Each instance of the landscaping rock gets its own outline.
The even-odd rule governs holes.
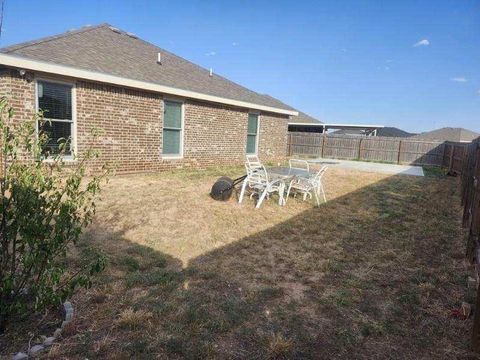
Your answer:
[[[19,352],[13,356],[12,360],[21,360],[28,359],[28,355],[22,352]]]
[[[467,282],[469,290],[470,289],[476,289],[477,287],[477,283],[476,279],[470,276],[469,275]]]
[[[29,351],[29,355],[32,356],[36,355],[40,352],[44,350],[44,346],[42,345],[35,345],[31,347]]]
[[[56,338],[60,337],[62,333],[62,329],[61,328],[57,328],[53,334],[53,337]]]
[[[66,312],[67,310],[68,309],[73,309],[73,307],[71,303],[72,302],[67,301],[65,302],[64,302],[63,306],[65,310]]]
[[[65,317],[65,321],[70,322],[72,319],[73,321],[73,314],[74,316],[73,309],[71,310],[66,312]]]
[[[44,340],[43,345],[43,346],[47,347],[52,345],[56,339],[56,338],[52,336],[53,337],[49,337]]]
[[[469,303],[463,302],[462,301],[461,308],[462,314],[465,319],[468,319],[470,317],[471,313],[471,305]]]

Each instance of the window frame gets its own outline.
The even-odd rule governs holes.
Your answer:
[[[184,127],[185,123],[184,119],[185,115],[185,101],[182,99],[165,97],[163,98],[162,125],[162,144],[161,155],[162,159],[183,159],[184,153]],[[165,127],[165,110],[166,106],[165,105],[167,102],[180,104],[181,108],[181,118],[180,139],[180,148],[178,154],[164,154],[163,150],[164,142],[164,129],[171,130],[178,130],[178,128],[173,128]]]
[[[246,155],[258,155],[259,142],[260,128],[261,116],[260,112],[253,111],[249,111],[247,115],[247,135],[246,140],[245,151]],[[254,135],[248,132],[248,128],[249,116],[251,115],[256,115],[257,117],[257,127],[255,137],[255,152],[249,153],[247,149],[248,145],[248,136]]]
[[[71,123],[71,154],[62,156],[62,160],[67,161],[76,161],[77,145],[77,112],[76,89],[76,83],[72,81],[67,81],[46,77],[35,77],[35,110],[37,114],[39,110],[39,83],[43,82],[71,86],[71,96],[72,118],[71,120],[65,119],[50,119],[46,116],[43,118],[52,122],[56,122]],[[38,121],[35,121],[35,128],[37,139],[38,139],[39,132]],[[43,161],[53,161],[52,155],[43,159]]]

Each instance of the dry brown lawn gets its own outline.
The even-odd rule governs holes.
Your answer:
[[[217,202],[209,198],[210,187],[219,174],[240,175],[240,168],[202,171],[182,171],[145,175],[120,176],[113,178],[105,188],[95,221],[86,233],[80,252],[94,246],[108,254],[109,265],[90,290],[80,291],[72,300],[77,310],[74,331],[50,351],[50,358],[125,358],[312,359],[359,358],[363,359],[450,358],[467,357],[471,320],[462,321],[449,315],[465,298],[467,273],[462,262],[464,250],[464,234],[461,228],[457,179],[441,177],[422,178],[385,175],[330,169],[326,177],[328,203],[317,208],[310,203],[291,198],[285,207],[279,207],[272,198],[259,210],[255,210],[253,201],[248,199],[241,206],[233,199],[227,202]]]

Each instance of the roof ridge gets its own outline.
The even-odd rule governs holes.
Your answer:
[[[7,53],[21,49],[31,46],[47,42],[63,38],[69,36],[78,34],[103,27],[111,27],[111,25],[107,23],[101,23],[101,24],[90,26],[86,25],[76,30],[68,30],[62,33],[41,38],[36,40],[29,41],[5,47],[0,48],[0,52]]]
[[[0,53],[8,53],[22,49],[31,46],[60,39],[65,37],[82,33],[99,28],[105,27],[118,29],[120,35],[125,35],[129,36],[129,32],[108,23],[101,23],[101,24],[90,26],[85,26],[77,30],[64,32],[59,34],[46,37],[31,41],[0,48]],[[163,52],[165,52],[172,56],[176,57],[194,66],[206,74],[209,73],[209,70],[183,57],[169,51],[136,35],[135,40],[138,40]],[[241,88],[247,91],[259,95],[263,95],[255,91],[233,81],[221,75],[215,73],[212,75]],[[278,101],[277,99],[273,98],[273,99]]]

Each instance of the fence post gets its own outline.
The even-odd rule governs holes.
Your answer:
[[[449,164],[448,172],[450,173],[453,167],[453,161],[454,157],[455,147],[452,143],[450,146],[451,148]]]
[[[442,165],[441,167],[443,168],[445,167],[446,155],[447,149],[447,145],[445,141],[443,144],[443,150]]]
[[[401,156],[402,144],[402,140],[400,140],[399,143],[398,154],[397,163],[400,164]]]
[[[325,134],[324,134],[322,139],[323,141],[322,140],[321,154],[321,158],[325,157],[324,156],[324,149],[326,141],[327,138]]]
[[[361,136],[359,143],[358,154],[357,159],[360,160],[361,160],[361,154],[363,138]]]

